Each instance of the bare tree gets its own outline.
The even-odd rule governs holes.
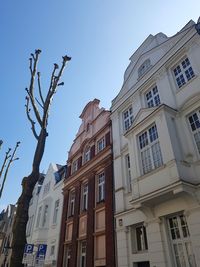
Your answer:
[[[12,163],[20,158],[15,158],[15,155],[18,147],[20,143],[21,142],[17,142],[15,147],[13,151],[13,153],[11,148],[8,148],[8,150],[5,154],[5,155],[0,171],[0,180],[1,178],[3,179],[2,183],[0,187],[0,198],[1,198],[5,183],[11,164]],[[1,146],[3,142],[4,141],[0,140],[0,149],[1,147]],[[7,163],[7,167],[6,165]]]
[[[39,172],[40,165],[44,152],[45,147],[46,139],[48,135],[47,129],[49,114],[50,107],[54,96],[59,86],[65,85],[60,81],[65,67],[67,63],[71,58],[67,56],[63,57],[61,68],[55,63],[51,74],[49,87],[47,89],[45,99],[43,96],[43,92],[41,84],[41,77],[40,72],[37,71],[39,57],[41,50],[37,49],[33,55],[32,53],[30,59],[29,57],[30,81],[29,88],[25,88],[27,93],[25,106],[26,108],[26,114],[29,122],[30,122],[33,135],[36,140],[36,147],[33,159],[32,166],[32,170],[29,176],[23,178],[22,183],[22,191],[21,195],[18,200],[16,213],[14,225],[13,230],[12,253],[10,267],[22,267],[23,252],[26,241],[26,226],[28,219],[28,213],[29,203],[32,197],[32,194],[34,187],[38,180],[40,175],[40,170]],[[35,82],[37,85],[37,97],[35,90]],[[34,81],[37,79],[37,82]]]

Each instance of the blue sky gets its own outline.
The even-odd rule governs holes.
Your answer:
[[[0,163],[8,146],[13,147],[18,139],[22,142],[18,152],[20,160],[14,163],[8,177],[0,204],[0,208],[10,203],[15,203],[21,191],[21,179],[30,173],[35,143],[24,109],[25,99],[25,88],[29,83],[29,75],[28,62],[29,54],[37,48],[42,50],[39,69],[42,75],[43,89],[48,83],[48,79],[54,62],[60,63],[62,55],[68,54],[72,59],[65,71],[63,78],[65,86],[60,88],[55,96],[51,110],[49,125],[49,135],[40,171],[46,171],[50,162],[65,164],[68,152],[80,124],[79,115],[88,101],[97,98],[101,100],[101,106],[109,109],[113,98],[117,95],[122,85],[124,72],[129,62],[129,58],[148,35],[163,32],[169,36],[174,34],[192,18],[196,22],[200,14],[200,2],[196,0],[187,1],[183,0],[169,1],[154,0],[150,1],[144,0],[137,1],[131,0],[38,0],[31,1],[23,0],[2,0],[0,4],[0,34],[1,38],[0,47],[0,112],[1,116],[0,133],[0,139],[4,139],[4,145],[0,153]]]

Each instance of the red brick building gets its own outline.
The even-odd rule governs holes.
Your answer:
[[[57,267],[87,267],[100,266],[115,267],[114,239],[113,198],[113,176],[112,153],[111,125],[110,116],[110,112],[103,108],[99,108],[99,100],[95,99],[86,105],[80,117],[82,121],[81,125],[69,152],[69,155],[67,163],[68,167],[68,173],[64,183],[64,203],[63,214],[60,238],[60,246],[59,250],[58,263]]]

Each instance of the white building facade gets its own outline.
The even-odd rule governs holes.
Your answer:
[[[66,167],[50,163],[47,173],[43,179],[39,184],[36,184],[30,204],[29,211],[29,220],[27,224],[26,235],[27,233],[27,243],[35,245],[35,252],[39,244],[46,244],[47,248],[44,266],[49,267],[56,266],[57,261],[60,232],[61,220],[63,204],[63,194],[62,196],[63,179],[65,175]]]
[[[114,168],[115,183],[116,253],[118,267],[200,267],[200,36],[196,30],[199,25],[190,20],[181,31],[172,37],[168,37],[162,33],[147,38],[131,57],[129,66],[125,72],[123,86],[117,97],[113,100],[111,109],[112,113]]]

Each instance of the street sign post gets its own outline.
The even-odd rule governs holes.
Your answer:
[[[23,258],[22,262],[23,264],[27,264],[31,263],[33,259],[33,255],[32,252],[33,254],[34,245],[32,244],[26,244],[24,250]]]
[[[42,267],[44,264],[45,257],[47,248],[47,245],[45,244],[39,244],[38,246],[38,250],[36,254],[36,256],[35,267]]]

